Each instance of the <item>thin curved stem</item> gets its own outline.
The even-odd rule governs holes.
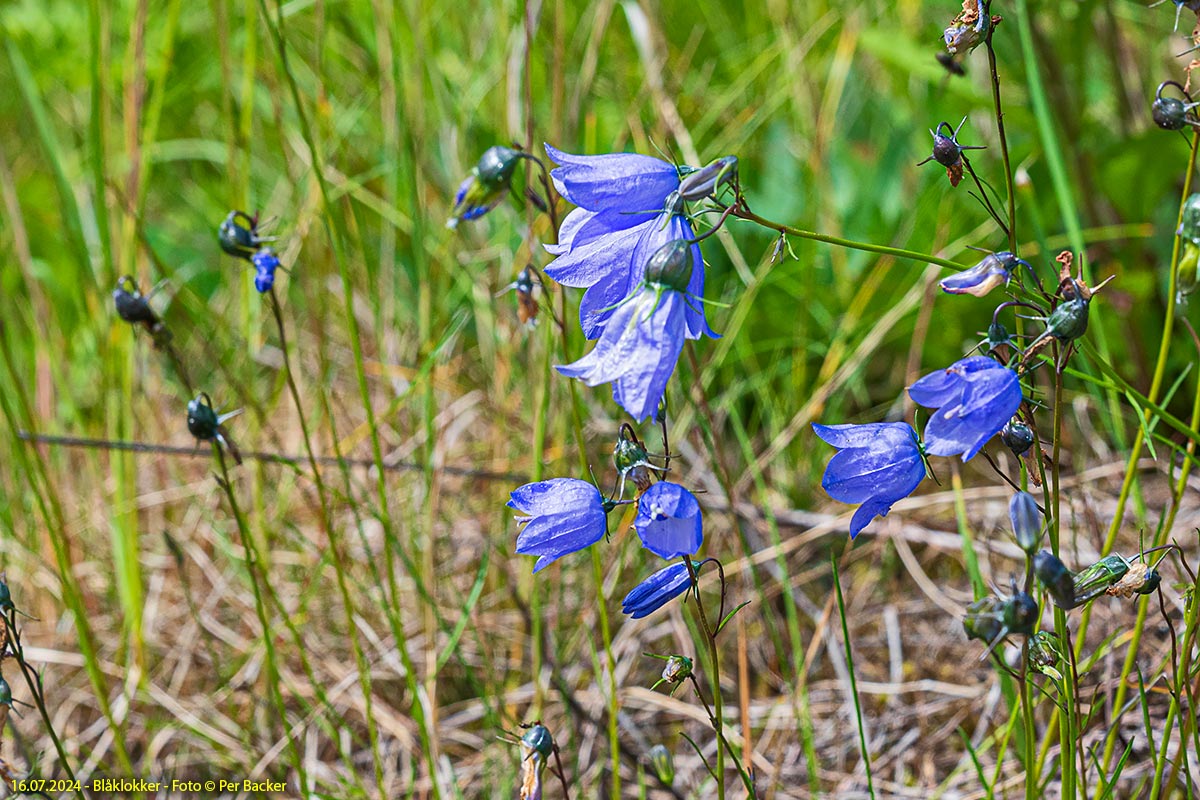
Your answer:
[[[825,243],[844,248],[876,253],[938,266],[957,271],[963,270],[965,266],[954,261],[918,251],[859,241],[801,229],[769,220],[753,212],[739,200],[734,206],[733,216],[752,222],[769,229],[777,231],[782,235],[788,235]]]

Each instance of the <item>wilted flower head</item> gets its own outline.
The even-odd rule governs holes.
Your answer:
[[[945,53],[939,53],[937,57],[940,63],[953,73],[959,75],[965,74],[962,62],[969,53],[985,40],[991,25],[991,18],[987,13],[986,4],[981,0],[964,0],[962,9],[943,32],[943,42],[946,48]]]
[[[1027,553],[1032,554],[1038,547],[1042,537],[1042,527],[1041,515],[1036,502],[1032,495],[1024,491],[1015,493],[1010,502],[1009,513],[1012,526],[1019,546]]]
[[[701,508],[693,494],[678,484],[663,481],[653,485],[642,494],[638,502],[638,513],[634,524],[643,545],[652,552],[665,559],[694,554],[700,547],[703,541]]]
[[[1012,273],[1018,265],[1024,263],[1011,252],[990,253],[973,267],[946,278],[939,282],[940,288],[947,293],[956,294],[970,294],[977,297],[982,297],[995,288],[1007,284]]]
[[[671,163],[643,155],[622,153],[591,156],[571,155],[546,145],[547,154],[559,166],[550,173],[559,194],[578,207],[567,216],[560,227],[558,245],[547,245],[546,250],[558,257],[544,270],[549,277],[566,286],[587,289],[580,305],[580,320],[586,339],[598,338],[614,313],[614,308],[642,283],[646,265],[653,254],[672,240],[691,240],[695,235],[691,223],[683,214],[679,172]],[[690,339],[710,334],[702,306],[697,304],[684,308],[684,327]],[[698,246],[694,248],[692,273],[684,292],[693,297],[704,296],[704,270]]]
[[[1009,421],[1020,405],[1022,397],[1019,379],[1016,372],[988,357],[975,356],[962,359],[949,367],[922,377],[908,389],[910,397],[920,405],[938,410],[930,419],[925,428],[925,450],[929,455],[948,456],[961,453],[964,461],[969,460]]]
[[[1057,680],[1062,680],[1062,675],[1056,668],[1061,658],[1059,641],[1056,635],[1048,631],[1039,631],[1029,639],[1028,663],[1037,670]]]
[[[654,573],[628,593],[622,602],[622,611],[635,619],[644,618],[691,588],[691,579],[686,563],[681,562],[672,564]],[[700,565],[693,561],[693,569]]]
[[[467,178],[463,181],[455,195],[454,206],[445,227],[455,228],[461,220],[471,220],[481,217],[499,204],[508,192],[517,163],[527,155],[519,150],[497,145],[486,150]]]
[[[535,574],[560,557],[586,548],[603,538],[607,530],[607,507],[598,489],[586,481],[570,478],[558,478],[524,485],[513,491],[506,505],[524,514],[515,520],[524,527],[517,539],[516,553],[539,556],[534,568]]]
[[[886,516],[895,502],[911,494],[927,474],[917,438],[911,426],[906,423],[875,423],[862,425],[847,424],[830,426],[814,424],[813,429],[820,439],[840,450],[828,463],[822,481],[822,486],[831,498],[846,503],[860,503],[861,507],[853,515],[850,526],[852,539],[877,516]]]
[[[572,364],[556,367],[561,374],[579,379],[589,386],[612,382],[614,399],[637,421],[642,421],[656,412],[677,362],[685,338],[696,338],[688,327],[688,318],[698,303],[697,299],[678,287],[687,284],[694,272],[691,261],[699,259],[697,247],[682,240],[675,240],[658,249],[645,268],[645,279],[635,293],[620,303],[605,326],[599,340],[591,352]],[[704,331],[715,336],[705,325]]]

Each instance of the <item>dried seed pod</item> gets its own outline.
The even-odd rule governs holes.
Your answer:
[[[1043,550],[1035,555],[1033,559],[1033,568],[1035,576],[1046,588],[1056,606],[1065,609],[1075,608],[1075,591],[1074,576],[1061,560],[1048,551]]]

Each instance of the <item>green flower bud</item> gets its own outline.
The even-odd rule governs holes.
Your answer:
[[[675,773],[672,754],[663,744],[656,744],[650,750],[648,755],[650,763],[658,779],[664,784],[669,786],[673,784]]]
[[[1200,193],[1193,193],[1185,201],[1181,217],[1181,222],[1176,232],[1177,236],[1195,244],[1200,244]]]
[[[689,241],[676,239],[662,246],[652,255],[646,265],[645,274],[646,282],[659,285],[682,292],[686,291],[691,279],[694,263],[694,258]]]

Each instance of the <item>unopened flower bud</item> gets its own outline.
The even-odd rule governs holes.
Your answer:
[[[704,167],[693,171],[683,177],[679,186],[678,193],[681,199],[689,202],[703,199],[714,194],[721,186],[736,180],[738,168],[738,160],[736,156],[727,156],[715,160]]]
[[[694,256],[691,245],[687,240],[676,239],[662,246],[650,258],[645,267],[645,279],[648,283],[661,285],[685,293],[690,282],[694,265]]]
[[[0,612],[6,613],[15,609],[10,590],[6,580],[0,579]]]
[[[13,700],[11,688],[7,681],[2,677],[0,677],[0,706],[5,706],[9,708],[13,708]]]
[[[655,774],[662,783],[669,786],[673,784],[675,773],[673,758],[669,750],[662,744],[656,744],[649,750],[648,757]]]
[[[1000,439],[1016,456],[1020,457],[1032,447],[1035,438],[1032,429],[1024,422],[1017,417],[1013,417],[1000,431]]]
[[[1037,549],[1042,538],[1042,525],[1041,516],[1035,500],[1032,495],[1027,492],[1022,491],[1017,493],[1012,497],[1009,508],[1010,520],[1019,546],[1028,554],[1032,555]]]

